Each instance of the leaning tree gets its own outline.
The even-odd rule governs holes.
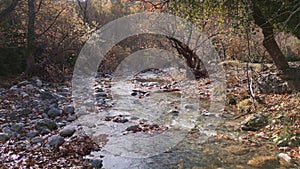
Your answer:
[[[240,30],[240,32],[244,32],[249,33],[253,28],[257,27],[261,28],[263,35],[263,41],[262,43],[272,59],[279,73],[284,80],[288,80],[296,89],[300,87],[300,70],[290,67],[284,55],[275,39],[276,32],[287,32],[300,39],[300,24],[299,20],[300,16],[300,0],[265,0],[261,1],[257,0],[218,0],[214,1],[202,0],[160,0],[156,1],[140,0],[156,9],[160,9],[171,13],[186,19],[199,26],[200,29],[203,29],[209,20],[214,22],[219,21],[224,25],[234,27]],[[180,50],[185,50],[176,40],[171,39],[175,45]]]

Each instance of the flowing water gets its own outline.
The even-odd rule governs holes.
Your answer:
[[[172,92],[160,92],[162,90],[151,86],[146,88],[149,94],[144,93],[145,88],[139,86],[151,83],[159,86],[163,82],[167,82],[166,78],[151,73],[144,74],[142,78],[133,82],[132,78],[116,79],[112,81],[110,90],[114,104],[111,108],[98,113],[91,113],[80,117],[77,121],[89,135],[95,138],[105,137],[108,140],[100,152],[92,152],[93,158],[103,157],[103,168],[108,169],[188,169],[215,168],[251,168],[246,162],[254,156],[263,155],[274,155],[276,152],[269,151],[269,144],[261,145],[248,145],[236,140],[242,137],[246,133],[241,133],[237,128],[239,122],[232,120],[228,120],[230,115],[221,111],[223,102],[213,102],[207,98],[193,97],[186,93],[192,93],[187,90],[183,90]],[[161,126],[162,130],[150,132],[139,132],[133,133],[126,131],[127,128],[135,125],[142,121],[151,124]],[[129,120],[125,123],[118,123],[102,120],[106,117],[115,117],[116,115]],[[183,84],[196,92],[197,83]],[[132,95],[133,90],[142,91],[144,95],[140,97]],[[231,138],[219,138],[223,134],[227,134]],[[173,84],[173,86],[184,86],[181,84]]]

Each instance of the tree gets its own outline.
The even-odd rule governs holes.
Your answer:
[[[78,2],[72,2],[65,0],[58,1],[46,0],[29,0],[19,1],[11,0],[11,3],[5,4],[0,1],[0,17],[5,16],[6,18],[0,21],[0,33],[1,37],[0,42],[0,47],[5,51],[10,51],[8,49],[21,49],[25,51],[20,55],[17,53],[12,55],[16,56],[18,55],[26,65],[25,74],[30,75],[35,74],[41,76],[46,76],[50,69],[62,72],[65,66],[66,65],[71,66],[74,62],[73,58],[78,54],[84,42],[88,37],[88,35],[93,30],[79,13],[76,6]],[[4,60],[12,54],[7,54],[0,58]]]
[[[264,37],[263,44],[266,49],[272,58],[277,69],[280,71],[286,72],[290,67],[278,45],[274,38],[275,32],[275,28],[279,31],[285,31],[293,34],[299,38],[300,36],[300,25],[299,21],[300,15],[300,2],[296,0],[267,0],[263,1],[251,0],[227,0],[207,1],[203,0],[187,1],[182,1],[175,0],[171,1],[165,1],[168,3],[168,7],[173,14],[183,17],[194,23],[201,25],[210,17],[214,17],[218,20],[224,21],[228,17],[231,21],[241,25],[242,23],[244,29],[250,29],[251,22],[253,22],[262,29]],[[143,0],[145,2],[151,2]],[[246,22],[250,24],[244,24]]]
[[[8,7],[4,8],[2,11],[0,11],[0,22],[3,21],[6,16],[14,10],[18,3],[18,0],[13,0]],[[1,3],[0,2],[0,8],[1,10],[1,7],[5,5],[6,4],[1,4],[3,3],[5,2],[3,2]]]
[[[266,49],[271,56],[278,70],[285,71],[290,68],[286,60],[284,55],[278,46],[277,42],[275,41],[274,34],[274,26],[281,27],[281,31],[282,30],[289,32],[293,34],[298,38],[300,38],[300,25],[295,25],[296,21],[300,18],[300,2],[296,1],[287,0],[283,1],[275,1],[268,0],[266,1],[253,1],[251,6],[252,8],[253,14],[252,14],[255,24],[259,26],[262,30],[264,37],[263,44]]]

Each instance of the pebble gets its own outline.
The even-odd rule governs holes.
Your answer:
[[[52,135],[52,136],[48,138],[48,143],[49,145],[54,147],[58,147],[63,144],[65,140],[64,139],[62,136],[58,135]]]
[[[75,133],[76,129],[74,126],[68,126],[66,127],[65,127],[61,130],[60,130],[59,134],[64,137],[70,137],[71,136]]]

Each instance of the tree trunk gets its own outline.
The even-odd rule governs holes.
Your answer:
[[[285,58],[284,54],[283,54],[278,45],[274,37],[273,26],[263,15],[259,8],[255,3],[253,0],[253,7],[252,5],[253,12],[253,16],[255,23],[256,24],[261,28],[264,36],[263,45],[272,58],[277,69],[277,70],[282,71],[284,71],[289,68],[289,65]]]
[[[26,71],[24,71],[28,74],[32,73],[34,71],[35,67],[34,49],[35,33],[35,0],[28,0],[28,19],[27,36],[27,55],[26,64],[27,62]]]
[[[194,51],[190,49],[187,45],[181,42],[174,38],[170,37],[167,38],[171,41],[173,47],[177,50],[177,52],[185,58],[187,66],[190,68],[194,75],[196,79],[204,78],[208,77],[208,73],[205,67],[205,66],[201,60],[195,53]]]

